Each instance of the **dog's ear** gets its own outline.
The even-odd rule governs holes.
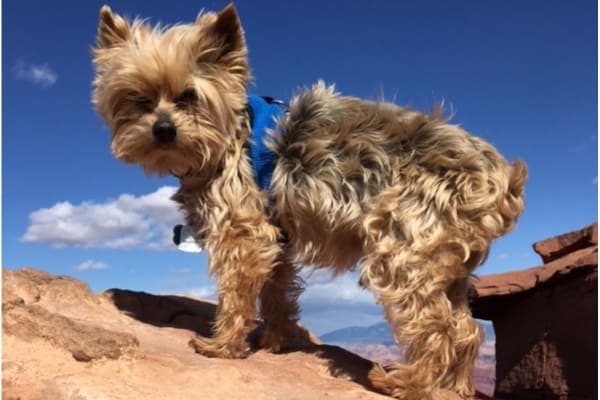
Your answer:
[[[217,19],[212,28],[213,34],[216,38],[220,38],[223,42],[222,53],[224,54],[230,51],[241,50],[245,45],[243,32],[237,12],[233,3],[229,3],[217,16]]]
[[[99,22],[96,43],[98,49],[108,48],[122,44],[129,40],[131,37],[131,33],[127,21],[118,15],[113,13],[109,6],[105,5],[100,9]]]
[[[223,64],[227,66],[234,66],[241,62],[246,65],[245,59],[247,54],[243,30],[237,13],[232,2],[217,14],[200,14],[195,22],[200,28],[201,36],[198,45],[197,62],[205,62]]]

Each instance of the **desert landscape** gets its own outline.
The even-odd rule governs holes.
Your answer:
[[[184,296],[151,294],[120,289],[93,293],[85,283],[67,276],[58,276],[32,268],[2,271],[3,334],[2,339],[2,395],[6,400],[51,399],[55,400],[114,399],[197,399],[200,392],[204,399],[243,398],[260,399],[381,399],[388,398],[373,391],[366,378],[374,362],[386,364],[401,357],[386,324],[346,328],[301,341],[280,355],[258,350],[247,359],[233,360],[206,358],[193,353],[187,343],[193,334],[208,335],[216,306],[214,302]],[[498,325],[495,333],[489,321],[481,321],[488,336],[480,351],[474,375],[479,398],[526,399],[548,398],[585,400],[595,398],[588,380],[589,372],[577,374],[597,353],[596,335],[580,331],[581,340],[593,347],[583,354],[576,348],[571,356],[551,359],[563,363],[563,369],[537,372],[546,360],[537,361],[537,341],[521,355],[526,362],[506,364],[521,354],[516,347],[520,333],[516,326],[506,327],[491,304],[497,304],[501,296],[519,295],[520,302],[542,289],[560,293],[562,276],[574,276],[571,271],[585,271],[585,288],[597,288],[597,225],[592,225],[586,229],[539,243],[537,248],[547,263],[542,266],[507,275],[484,277],[475,281],[473,289],[474,316],[493,320]],[[533,324],[533,331],[545,342],[550,328]],[[445,391],[435,393],[435,399],[458,399],[458,395]],[[260,334],[260,321],[257,321],[256,335]],[[598,294],[590,290],[590,300]],[[518,308],[510,314],[519,315]],[[559,350],[562,342],[556,341]]]

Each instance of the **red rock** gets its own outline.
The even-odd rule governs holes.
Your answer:
[[[579,231],[578,237],[587,239],[572,240],[576,235],[572,234],[559,236],[566,239],[549,239],[538,243],[554,243],[545,247],[549,252],[551,261],[541,266],[519,271],[481,277],[474,282],[472,308],[474,316],[493,321],[496,335],[496,382],[495,397],[505,399],[571,399],[584,400],[597,398],[597,241],[597,224]],[[559,243],[571,243],[560,248]],[[571,253],[563,253],[569,248]]]
[[[567,275],[577,269],[584,268],[589,268],[597,265],[597,246],[593,246],[579,250],[541,266],[499,274],[488,275],[475,278],[474,283],[475,292],[472,294],[477,298],[483,298],[491,296],[502,296],[527,291],[547,282],[565,275]]]
[[[598,244],[597,229],[597,222],[580,230],[564,234],[551,238],[534,243],[533,246],[534,251],[540,255],[544,263],[547,263],[577,250],[589,247]]]

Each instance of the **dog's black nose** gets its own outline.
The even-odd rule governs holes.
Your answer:
[[[154,124],[152,128],[154,137],[158,142],[163,143],[169,143],[173,142],[176,136],[177,131],[175,126],[171,120],[167,118],[159,118]]]

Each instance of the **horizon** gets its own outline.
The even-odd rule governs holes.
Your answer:
[[[488,261],[474,273],[484,276],[543,264],[531,247],[535,241],[582,228],[597,221],[597,92],[597,3],[588,0],[575,4],[560,1],[502,2],[495,3],[431,1],[416,3],[303,2],[289,5],[265,0],[235,2],[246,36],[254,79],[251,91],[288,101],[297,88],[313,84],[320,78],[335,85],[342,94],[371,99],[380,98],[426,111],[444,100],[456,123],[494,145],[508,160],[523,159],[529,165],[525,211],[513,232],[493,243]],[[93,72],[90,49],[94,42],[99,9],[104,2],[4,2],[3,6],[2,233],[2,266],[12,269],[29,266],[83,280],[96,292],[114,287],[157,293],[214,297],[214,281],[206,275],[206,253],[188,254],[177,251],[170,241],[172,226],[184,221],[169,197],[178,185],[174,177],[147,177],[140,167],[122,164],[110,154],[108,130],[94,111],[90,100]],[[355,272],[332,279],[326,271],[304,272],[309,285],[302,297],[302,323],[318,335],[348,326],[370,326],[383,320],[372,295],[359,289]],[[200,8],[218,12],[228,1],[162,3],[134,1],[109,2],[114,13],[145,17],[168,24],[193,21]]]

